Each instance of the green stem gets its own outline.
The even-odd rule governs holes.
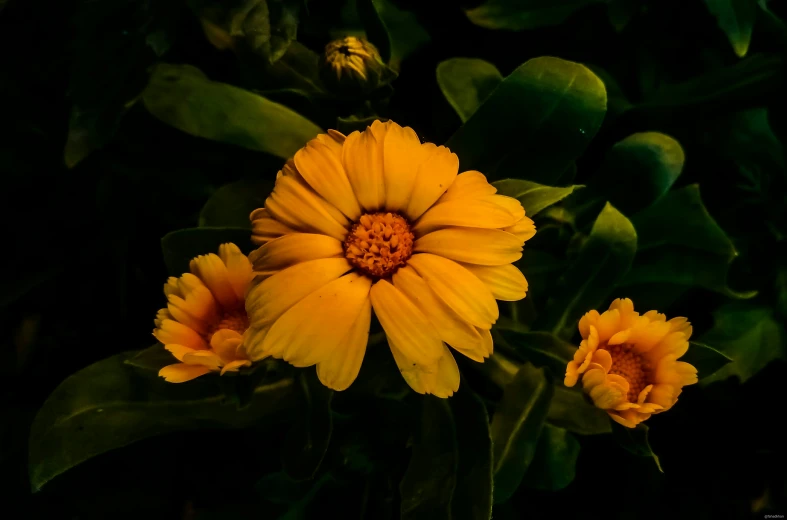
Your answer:
[[[499,352],[496,352],[480,366],[481,371],[486,375],[499,387],[504,388],[512,381],[519,370],[521,365],[513,361],[509,358]]]

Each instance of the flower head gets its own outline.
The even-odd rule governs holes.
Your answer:
[[[585,314],[579,322],[579,329],[583,339],[572,361],[568,362],[564,384],[573,387],[581,378],[584,391],[589,394],[596,406],[607,411],[612,419],[625,426],[632,428],[655,413],[663,412],[674,406],[683,387],[698,382],[697,371],[691,364],[677,360],[688,351],[692,327],[686,319],[681,317],[667,320],[664,314],[652,310],[642,315],[635,311],[631,299],[616,299],[603,314],[593,310]]]
[[[230,371],[238,371],[240,367],[251,365],[243,343],[243,335],[248,327],[248,318],[245,308],[245,296],[253,276],[251,263],[235,244],[228,243],[220,245],[218,255],[212,253],[194,258],[190,263],[190,272],[178,277],[170,277],[163,288],[168,301],[167,307],[160,310],[155,320],[156,327],[153,334],[180,363],[172,364],[161,369],[158,374],[170,382],[185,382],[212,371],[223,373]]]
[[[271,355],[301,367],[317,365],[317,374],[324,385],[340,391],[348,387],[358,374],[368,341],[372,309],[383,328],[394,358],[405,380],[416,392],[448,397],[459,387],[459,371],[448,346],[480,363],[492,353],[491,325],[499,318],[495,299],[513,301],[525,297],[528,282],[512,263],[520,258],[523,244],[536,230],[518,200],[499,195],[479,171],[458,172],[458,158],[445,147],[421,143],[412,129],[377,121],[364,131],[345,136],[332,130],[313,139],[284,166],[264,207],[252,212],[253,241],[262,246],[250,255],[256,277],[246,299],[250,322],[247,346],[251,360]]]
[[[321,77],[326,85],[332,90],[338,93],[367,93],[372,91],[395,75],[384,63],[376,47],[365,39],[349,36],[331,42],[326,46],[321,60],[320,69]]]

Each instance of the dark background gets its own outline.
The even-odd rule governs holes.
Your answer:
[[[166,232],[196,225],[198,211],[216,187],[252,175],[274,175],[281,161],[255,152],[193,138],[164,125],[136,106],[125,116],[109,143],[69,171],[62,156],[74,99],[107,99],[144,86],[152,52],[121,33],[136,26],[135,2],[99,0],[87,6],[74,0],[44,3],[10,0],[0,3],[0,166],[2,189],[3,252],[0,300],[0,485],[4,518],[231,518],[277,518],[276,508],[257,496],[256,480],[279,467],[271,448],[277,435],[254,432],[203,431],[155,438],[96,458],[56,479],[35,495],[30,494],[26,467],[27,437],[30,423],[48,394],[68,375],[106,356],[152,344],[152,319],[163,302],[162,287],[166,274],[158,242]],[[687,387],[674,411],[650,419],[653,450],[660,455],[665,474],[660,476],[651,462],[628,454],[607,437],[584,437],[575,482],[557,494],[522,490],[509,503],[495,509],[495,518],[761,518],[765,511],[785,514],[784,376],[785,362],[775,362],[743,385],[733,379],[704,388]],[[460,123],[443,98],[433,76],[437,62],[454,56],[479,57],[496,64],[504,76],[532,56],[551,55],[602,67],[615,78],[632,103],[662,85],[688,80],[710,70],[739,61],[701,0],[642,2],[645,10],[617,34],[607,20],[603,6],[588,7],[559,26],[520,33],[491,32],[471,25],[455,3],[444,0],[425,8],[424,2],[399,2],[416,10],[433,41],[403,63],[386,117],[415,128],[425,140],[443,143]],[[783,222],[784,172],[754,197],[740,190],[741,175],[722,147],[730,115],[743,108],[770,107],[776,131],[782,116],[783,78],[777,75],[760,93],[745,92],[737,99],[686,109],[668,109],[606,124],[579,164],[579,172],[592,170],[612,143],[635,131],[656,130],[675,136],[686,149],[687,164],[678,184],[700,182],[707,207],[741,252],[729,283],[735,288],[760,290],[760,300],[777,306],[780,292],[774,276],[785,264],[785,245],[764,222]],[[177,36],[162,61],[194,64],[215,80],[238,84],[242,78],[237,58],[206,43],[196,18],[178,1],[157,0]],[[711,326],[711,313],[724,298],[694,289],[664,312],[691,317],[697,334]],[[313,1],[298,39],[318,53],[328,38],[319,29],[339,20],[334,3]],[[329,484],[320,493],[320,511],[336,518],[360,518],[362,488],[332,489]],[[760,18],[749,54],[764,53],[785,57],[784,34]],[[770,9],[784,17],[784,3],[773,1]],[[384,517],[367,506],[365,518]],[[222,447],[205,455],[205,444]]]

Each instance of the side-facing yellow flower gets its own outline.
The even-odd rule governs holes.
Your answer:
[[[581,378],[584,390],[598,407],[607,411],[612,419],[625,426],[632,428],[652,415],[670,409],[677,401],[683,387],[698,382],[697,371],[691,364],[677,360],[688,351],[692,327],[686,318],[680,317],[667,320],[665,315],[652,310],[642,315],[635,311],[631,299],[615,299],[608,310],[600,314],[595,309],[585,314],[579,322],[579,330],[583,339],[572,361],[568,362],[564,383],[571,388]]]
[[[247,296],[249,318],[248,351],[252,361],[269,355],[302,367],[315,365],[322,384],[339,391],[347,388],[358,374],[367,346],[372,309],[384,330],[394,358],[405,380],[415,391],[445,397],[452,395],[459,385],[459,370],[446,344],[479,363],[492,353],[491,325],[499,318],[496,300],[516,301],[526,296],[527,281],[512,263],[521,257],[523,243],[536,232],[519,201],[499,194],[477,170],[458,174],[458,158],[445,147],[421,142],[412,129],[377,121],[364,131],[345,136],[332,130],[308,142],[281,171],[265,207],[252,212],[253,240],[263,246],[250,255],[257,277]]]
[[[245,296],[252,279],[252,266],[248,258],[232,243],[220,245],[218,255],[212,253],[194,258],[190,263],[190,272],[178,277],[170,277],[163,288],[169,304],[159,311],[155,320],[156,327],[153,334],[180,363],[166,366],[158,374],[170,382],[178,383],[188,381],[212,371],[223,373],[251,365],[243,343],[243,335],[248,327],[248,319],[245,308]]]

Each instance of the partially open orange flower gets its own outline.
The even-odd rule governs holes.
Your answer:
[[[589,394],[596,406],[607,411],[612,419],[627,427],[634,427],[654,414],[666,411],[674,405],[684,386],[698,382],[697,371],[691,364],[677,360],[688,351],[692,327],[685,317],[667,320],[664,314],[652,310],[642,315],[635,311],[631,299],[616,299],[603,314],[593,310],[585,314],[579,322],[579,329],[583,339],[572,361],[568,362],[564,384],[573,387],[581,377],[584,392]]]
[[[156,328],[152,334],[181,362],[161,368],[159,374],[168,381],[176,383],[188,381],[212,371],[223,373],[230,371],[238,371],[240,367],[250,365],[243,342],[243,335],[248,327],[248,319],[245,308],[245,296],[252,278],[252,265],[235,244],[227,243],[220,246],[218,255],[212,253],[194,258],[190,264],[190,272],[178,277],[170,277],[163,288],[168,300],[168,306],[160,310],[155,320]]]

